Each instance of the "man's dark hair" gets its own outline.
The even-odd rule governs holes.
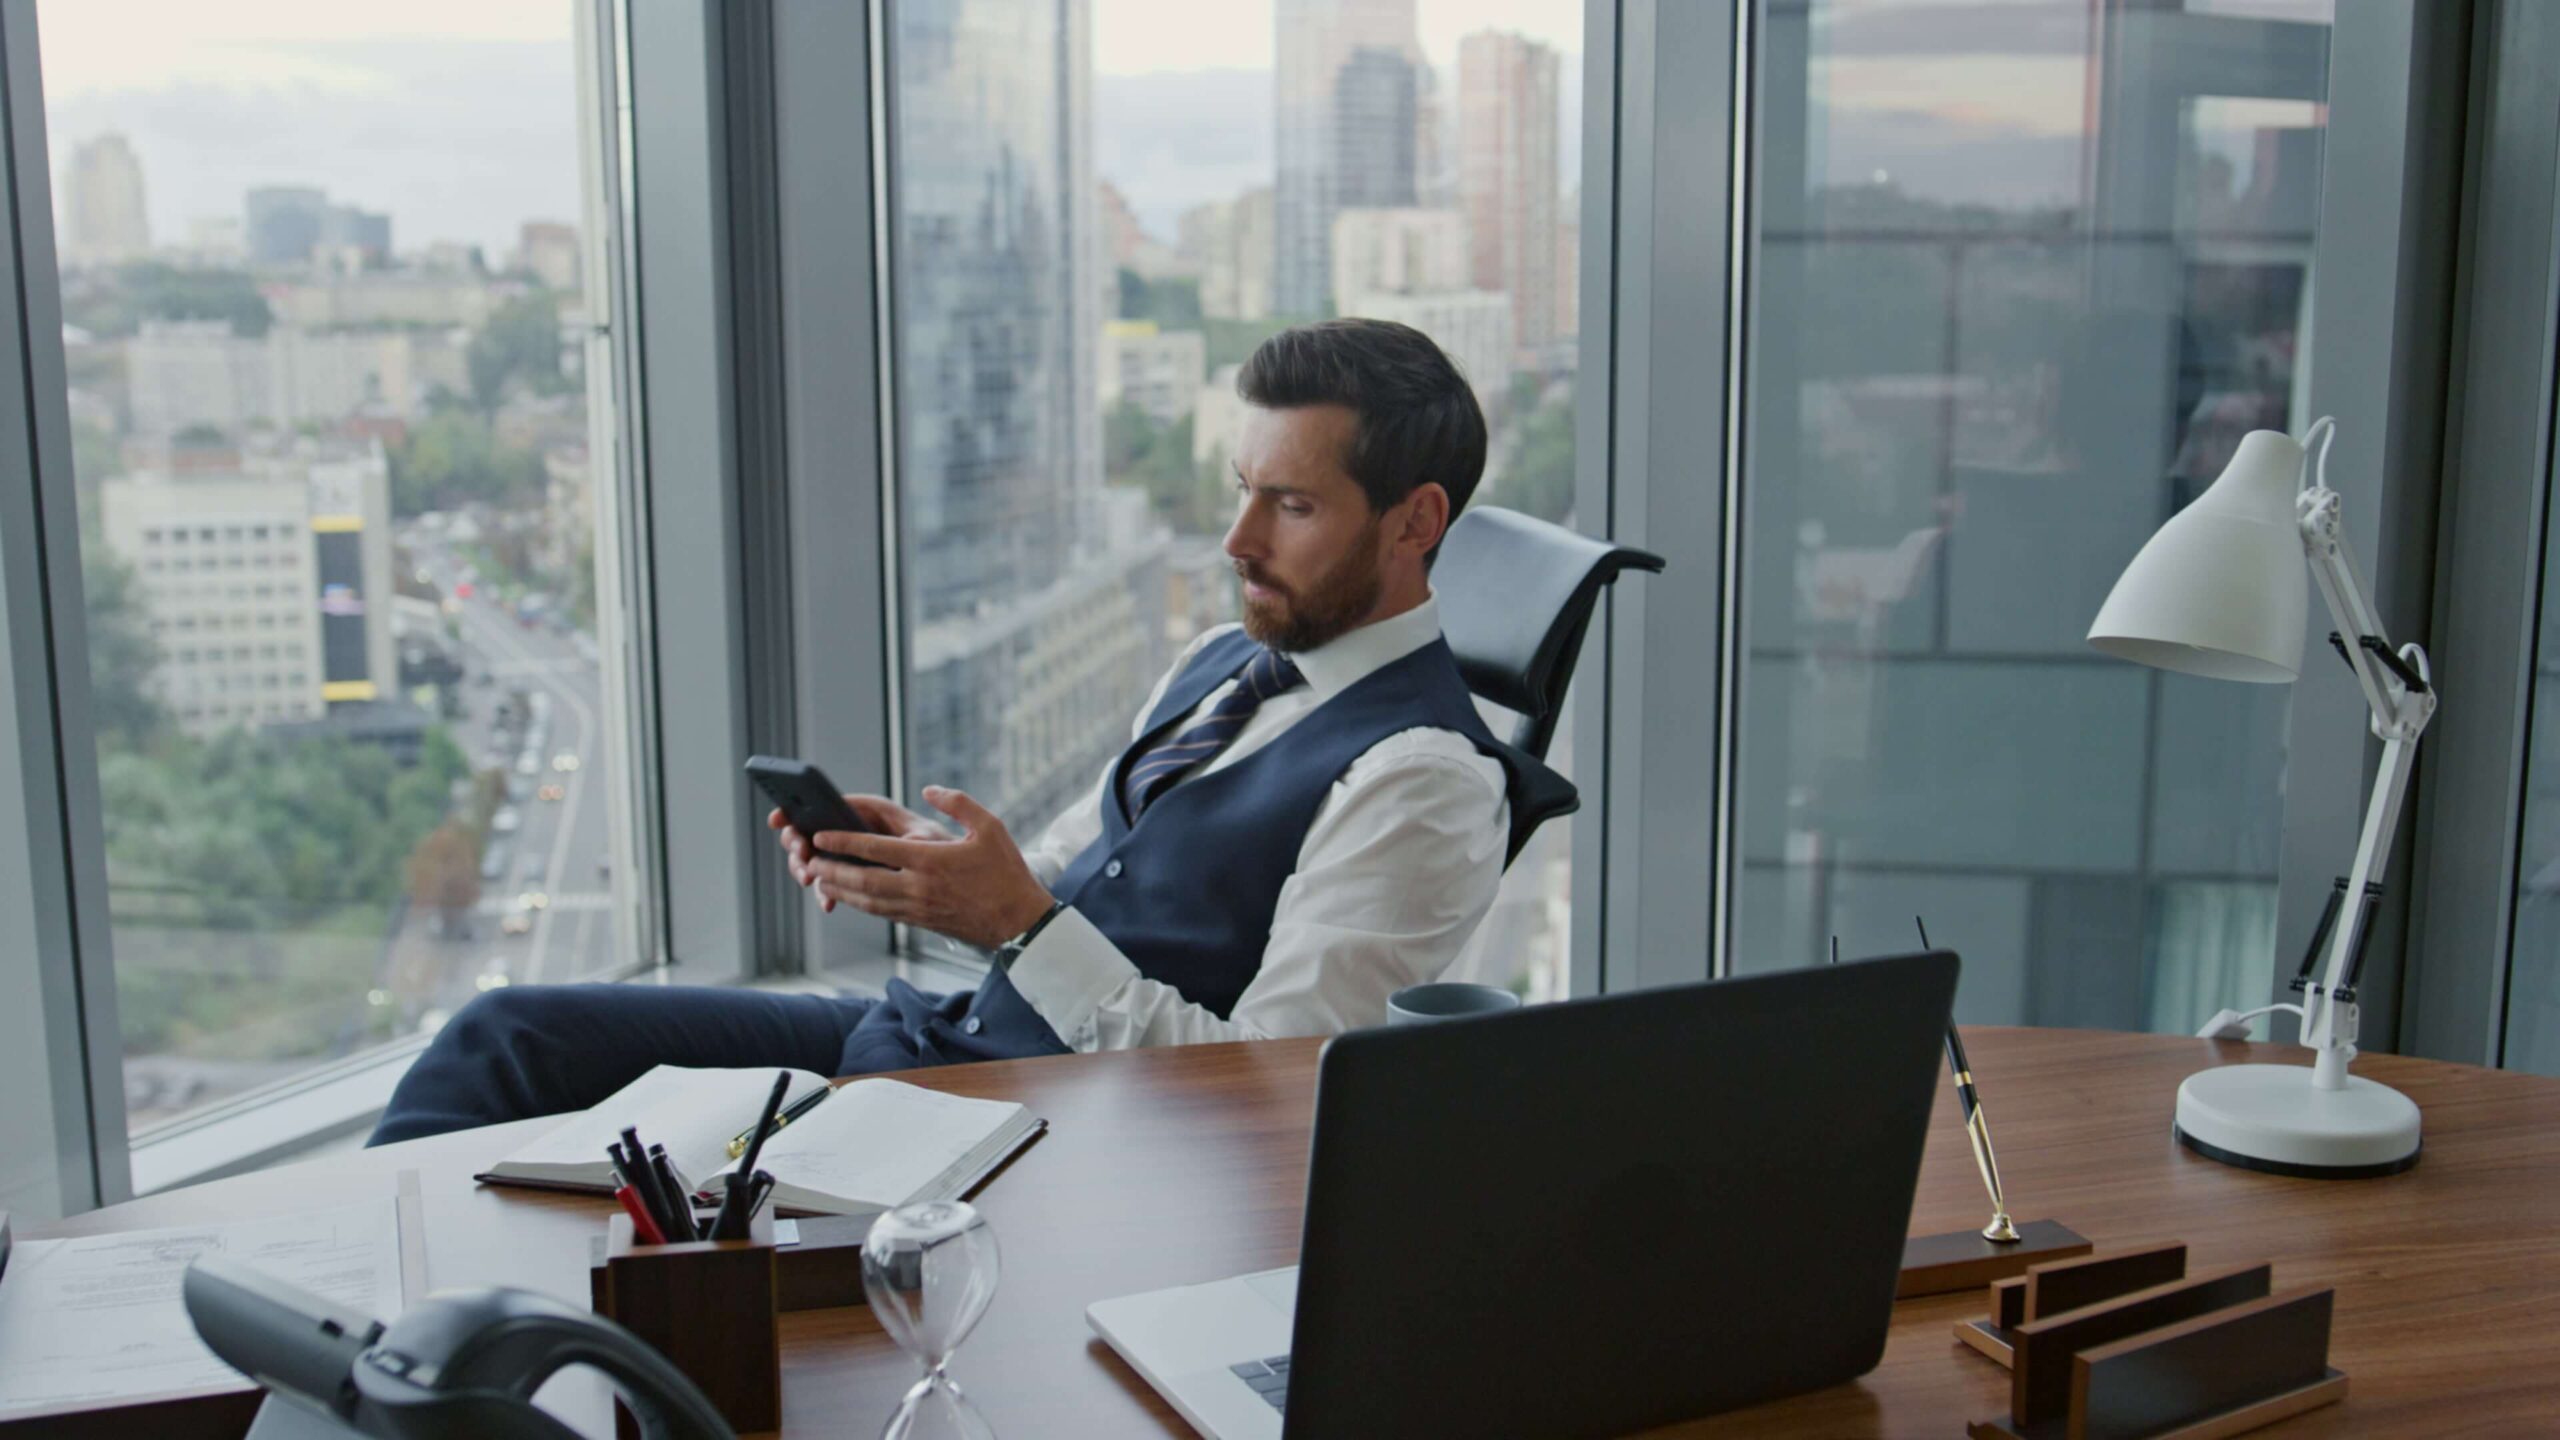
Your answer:
[[[1263,340],[1238,372],[1237,393],[1247,402],[1270,410],[1337,403],[1356,412],[1359,422],[1343,463],[1378,513],[1402,501],[1423,483],[1437,483],[1449,494],[1451,521],[1463,510],[1481,477],[1488,449],[1483,413],[1466,378],[1431,339],[1412,327],[1385,320],[1345,318],[1295,326]]]

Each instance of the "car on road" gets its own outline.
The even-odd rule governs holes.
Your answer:
[[[533,929],[533,920],[530,914],[520,911],[509,913],[502,917],[499,928],[502,935],[519,936],[527,934]]]
[[[537,792],[538,798],[546,802],[558,802],[564,799],[565,787],[556,783],[542,785]]]
[[[495,881],[505,875],[511,866],[513,855],[513,844],[509,841],[503,841],[488,846],[482,858],[481,876],[484,881]]]
[[[540,761],[537,755],[529,750],[517,757],[516,771],[517,775],[530,777],[540,770]]]
[[[553,757],[551,763],[553,771],[561,773],[571,773],[580,769],[581,761],[579,756],[571,752],[562,752]]]
[[[487,962],[483,970],[475,979],[475,987],[482,992],[505,987],[510,983],[507,960],[502,956],[493,956]]]
[[[511,806],[500,807],[492,816],[490,824],[493,833],[502,835],[514,833],[521,825],[521,817],[519,812]]]
[[[538,911],[548,908],[550,899],[546,892],[539,890],[526,890],[517,897],[517,904],[521,909],[529,911]]]

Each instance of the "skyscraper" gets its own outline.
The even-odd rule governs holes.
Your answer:
[[[1092,372],[1092,340],[1099,330],[1090,157],[1075,152],[1090,135],[1082,115],[1087,15],[1081,0],[919,0],[895,6],[894,131],[902,150],[896,169],[894,267],[900,501],[907,529],[913,620],[979,611],[1051,585],[1070,563],[1081,492],[1099,488],[1099,425]]]
[[[1455,291],[1469,289],[1468,238],[1464,217],[1458,211],[1421,208],[1369,209],[1345,208],[1336,215],[1332,235],[1332,275],[1338,313],[1352,313],[1362,296]]]
[[[321,239],[329,208],[325,192],[307,187],[264,187],[247,192],[245,203],[245,239],[249,262],[260,265],[290,264],[306,260]]]
[[[1275,176],[1273,309],[1284,315],[1320,314],[1332,299],[1330,254],[1333,217],[1344,205],[1382,207],[1414,204],[1423,92],[1414,0],[1279,0],[1275,7]]]
[[[109,132],[82,143],[75,148],[66,196],[70,233],[69,256],[82,263],[113,263],[143,256],[150,244],[142,175],[138,159],[123,134]]]
[[[1474,286],[1508,294],[1513,308],[1513,341],[1523,351],[1536,352],[1557,336],[1558,127],[1559,123],[1558,56],[1551,47],[1511,34],[1487,30],[1464,37],[1459,48],[1459,104],[1460,196],[1468,221]]]

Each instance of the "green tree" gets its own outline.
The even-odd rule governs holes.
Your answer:
[[[240,271],[181,268],[147,260],[121,266],[104,282],[64,294],[64,321],[105,339],[134,335],[143,320],[226,320],[235,335],[263,337],[272,323],[272,313],[253,275]]]
[[[1569,395],[1563,400],[1531,409],[1513,408],[1522,417],[1518,437],[1496,490],[1488,499],[1543,519],[1563,523],[1571,513],[1574,493],[1575,457],[1573,406]]]
[[[542,459],[531,450],[500,444],[488,419],[464,410],[432,414],[415,426],[388,454],[393,514],[404,517],[476,502],[508,507],[528,504],[540,495],[543,481]]]
[[[1119,319],[1152,321],[1165,331],[1196,331],[1202,328],[1203,316],[1197,279],[1168,277],[1150,281],[1131,268],[1121,267],[1117,272]]]
[[[502,303],[469,342],[465,357],[472,399],[484,413],[493,412],[511,383],[520,382],[535,394],[563,394],[569,384],[562,372],[558,306],[549,291],[539,291]]]
[[[1148,493],[1154,513],[1181,534],[1217,533],[1225,527],[1227,506],[1224,457],[1214,454],[1210,465],[1196,465],[1191,457],[1193,422],[1187,415],[1166,426],[1125,400],[1105,417],[1105,472],[1108,479],[1138,487]]]
[[[151,677],[160,660],[160,647],[150,631],[147,612],[139,599],[132,569],[102,543],[83,544],[82,571],[91,685],[91,718],[101,748],[141,749],[167,727],[167,713],[149,689]]]

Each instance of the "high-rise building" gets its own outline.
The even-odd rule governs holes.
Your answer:
[[[1279,0],[1275,7],[1275,234],[1273,308],[1292,317],[1321,313],[1335,294],[1330,275],[1332,218],[1344,205],[1399,206],[1414,204],[1424,60],[1418,44],[1414,0]]]
[[[1468,235],[1464,217],[1458,211],[1410,208],[1387,209],[1344,209],[1336,215],[1333,231],[1331,272],[1337,299],[1375,294],[1405,294],[1460,290],[1469,288]]]
[[[294,451],[234,457],[218,470],[140,471],[103,482],[100,501],[101,535],[108,547],[136,572],[137,591],[161,655],[151,685],[180,726],[191,733],[322,718],[333,705],[371,702],[394,694],[397,670],[390,622],[392,579],[387,467],[379,445],[334,454],[305,443]]]
[[[1179,221],[1180,250],[1199,269],[1201,306],[1205,317],[1228,319],[1261,319],[1272,313],[1275,196],[1271,187],[1258,187],[1232,200],[1196,206],[1184,212]]]
[[[521,225],[514,267],[531,272],[551,289],[577,294],[581,289],[583,252],[575,226],[557,222],[527,221]]]
[[[1191,258],[1148,233],[1118,188],[1106,180],[1098,185],[1096,218],[1101,227],[1101,259],[1114,270],[1126,268],[1149,280],[1194,274],[1198,268]],[[1106,276],[1106,289],[1116,289],[1116,277]]]
[[[123,134],[109,132],[82,143],[75,148],[65,196],[68,223],[68,258],[82,264],[111,264],[140,257],[149,251],[150,241],[142,173],[138,159]]]
[[[1464,290],[1431,294],[1379,294],[1349,297],[1342,313],[1403,323],[1429,336],[1456,365],[1469,382],[1490,422],[1507,408],[1509,386],[1514,369],[1513,309],[1509,297],[1493,291]]]
[[[292,426],[308,421],[334,423],[361,412],[400,417],[415,416],[434,385],[460,389],[467,383],[463,340],[448,330],[374,329],[313,331],[277,324],[258,337],[236,336],[224,321],[146,321],[123,347],[133,431],[140,436],[164,436],[195,427],[211,427],[235,438],[251,428]]]
[[[898,155],[892,185],[899,512],[908,621],[907,768],[916,780],[964,789],[1027,835],[1080,794],[1124,739],[1128,708],[1165,662],[1163,538],[1144,533],[1145,496],[1104,487],[1096,341],[1103,332],[1104,252],[1092,160],[1090,18],[1085,0],[904,0],[890,11],[899,61],[890,80]]]
[[[1152,321],[1118,320],[1104,323],[1098,347],[1098,402],[1106,413],[1126,402],[1161,424],[1171,425],[1190,414],[1205,370],[1205,337],[1198,331],[1161,331]]]
[[[244,232],[248,259],[254,265],[278,265],[299,263],[307,260],[320,241],[330,208],[324,191],[306,187],[264,187],[246,192]]]
[[[353,206],[331,204],[323,211],[315,249],[349,254],[361,262],[356,268],[379,266],[389,261],[391,251],[391,226],[388,214],[366,211]]]
[[[894,172],[898,473],[914,618],[975,611],[1047,588],[1070,563],[1080,491],[1099,488],[1100,436],[1091,340],[1099,332],[1089,159],[1074,155],[1070,137],[1087,133],[1073,101],[1088,82],[1075,74],[1090,21],[1078,0],[920,0],[893,8],[900,60],[891,81],[902,154]]]
[[[1487,30],[1463,37],[1459,49],[1459,188],[1468,223],[1474,286],[1507,294],[1512,302],[1514,343],[1534,356],[1557,336],[1556,239],[1560,205],[1558,159],[1559,129],[1558,57],[1552,47],[1512,34]]]

